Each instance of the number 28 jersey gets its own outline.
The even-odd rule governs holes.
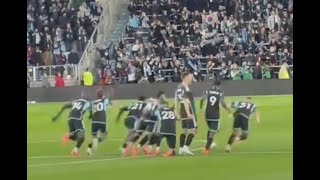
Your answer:
[[[218,89],[212,89],[205,91],[206,101],[206,108],[205,113],[206,119],[210,121],[211,120],[219,120],[220,118],[220,103],[223,99],[224,97],[224,93],[222,90]]]
[[[103,99],[98,99],[92,102],[92,111],[93,115],[92,118],[92,122],[101,122],[105,123],[107,120],[107,113],[108,107],[110,104],[110,103],[109,99],[105,98],[101,98]]]
[[[72,103],[72,107],[68,117],[68,119],[72,119],[81,120],[83,119],[83,115],[86,111],[86,110],[90,108],[90,102],[84,99],[77,99],[79,100],[74,100]]]

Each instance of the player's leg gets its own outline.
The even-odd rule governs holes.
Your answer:
[[[180,135],[179,139],[180,145],[178,154],[181,155],[183,155],[184,154],[183,149],[184,146],[186,142],[186,139],[188,131],[187,126],[188,128],[187,124],[186,119],[181,119],[182,133]]]
[[[76,134],[77,139],[76,141],[76,145],[72,151],[71,154],[72,156],[77,157],[80,155],[79,152],[79,150],[83,143],[85,139],[85,133],[84,129],[79,129],[75,132]]]
[[[191,144],[196,133],[197,128],[197,124],[195,119],[188,119],[187,121],[186,119],[187,125],[187,135],[185,145],[183,146],[183,150],[186,154],[193,155],[194,155],[190,150],[189,148]]]
[[[219,122],[220,124],[219,120],[212,121],[208,121],[207,119],[208,130],[209,129],[207,133],[207,140],[204,151],[202,152],[206,155],[208,155],[210,149],[215,145],[214,142],[214,138],[219,129]]]
[[[129,139],[133,136],[134,136],[135,131],[134,130],[136,119],[132,117],[128,117],[124,120],[124,124],[125,126],[128,130],[127,136],[125,138],[124,142],[122,146],[122,150],[124,150],[127,146]]]
[[[230,152],[231,151],[231,147],[233,143],[235,140],[235,138],[240,136],[241,134],[241,122],[238,116],[235,116],[233,126],[233,132],[230,136],[228,140],[226,148],[226,152]]]
[[[154,136],[152,140],[153,141],[154,141],[156,146],[156,150],[154,154],[152,155],[157,156],[161,154],[160,145],[161,147],[161,142],[163,138],[163,135],[157,134],[152,135]]]
[[[175,154],[176,140],[176,136],[174,135],[168,135],[164,136],[166,137],[168,148],[169,146],[169,151],[163,156],[167,157],[174,156]]]
[[[68,121],[68,126],[69,132],[68,134],[64,134],[61,141],[62,145],[66,146],[69,141],[69,140],[76,141],[76,136],[74,132],[76,131],[76,127],[72,124],[74,124],[73,121],[75,121],[71,119],[69,120]]]
[[[243,141],[248,139],[249,125],[249,120],[244,118],[243,117],[241,126],[242,132],[242,133],[239,138],[240,141]]]

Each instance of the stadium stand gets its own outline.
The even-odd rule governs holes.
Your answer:
[[[103,9],[95,0],[87,0],[79,6],[69,3],[74,1],[64,0],[29,0],[27,6],[27,67],[39,66],[42,68],[35,74],[37,79],[40,79],[43,74],[50,72],[50,76],[59,72],[64,75],[64,72],[66,63],[71,70],[75,70],[76,66],[72,66],[79,63],[80,58],[95,27],[99,20],[99,17]],[[29,70],[33,70],[30,67]],[[48,66],[44,68],[43,66]]]
[[[172,82],[179,81],[180,73],[184,71],[189,71],[194,73],[196,81],[201,81],[218,76],[224,79],[240,80],[277,78],[280,67],[284,66],[292,77],[293,55],[293,44],[292,40],[293,34],[293,0],[187,0],[132,0],[128,8],[130,15],[128,24],[122,37],[116,45],[112,47],[114,53],[103,56],[103,65],[98,70],[98,77],[109,79],[101,82],[116,83],[142,83],[159,81]],[[111,58],[116,60],[115,67],[107,61]]]

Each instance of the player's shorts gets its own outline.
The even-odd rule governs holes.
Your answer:
[[[182,129],[196,129],[197,127],[197,123],[195,119],[183,118],[182,117],[181,122]]]
[[[147,124],[146,125],[145,131],[151,133],[157,132],[156,131],[156,122],[152,121],[148,121],[143,123]]]
[[[242,131],[247,132],[248,132],[249,128],[249,119],[241,115],[235,115],[234,120],[233,128],[236,129],[242,129]]]
[[[129,116],[125,118],[124,123],[126,128],[130,130],[133,129],[134,129],[135,125],[135,123],[138,119],[136,117],[132,116]]]
[[[107,131],[107,124],[103,122],[92,122],[91,127],[91,132],[93,136],[96,136],[99,132],[105,134]]]
[[[145,131],[145,130],[147,126],[147,124],[142,120],[139,120],[135,121],[135,123],[134,128],[135,132],[141,133],[141,132]]]
[[[220,120],[218,119],[212,120],[214,119],[208,119],[206,120],[207,124],[207,125],[209,129],[209,131],[216,132],[220,131],[219,130],[220,124]]]
[[[78,131],[83,131],[85,130],[83,124],[82,120],[74,119],[69,119],[68,122],[69,129],[69,133],[74,133]]]

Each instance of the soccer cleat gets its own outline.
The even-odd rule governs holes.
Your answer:
[[[132,151],[132,157],[135,157],[139,155],[139,151],[138,148],[134,147]]]
[[[70,135],[66,134],[64,135],[63,135],[61,143],[62,143],[62,145],[66,146],[68,143],[70,139],[69,140],[69,136]]]
[[[92,150],[93,149],[89,148],[87,150],[88,157],[89,155],[90,157],[93,156]]]
[[[175,154],[173,150],[169,150],[165,155],[164,153],[164,157],[171,157],[175,155]]]
[[[159,150],[158,148],[155,152],[151,153],[151,156],[160,156],[161,154],[160,148]]]
[[[130,152],[130,148],[128,147],[126,149],[125,147],[122,151],[122,154],[125,156],[129,156]]]
[[[231,151],[231,147],[229,144],[227,145],[226,146],[225,152],[227,153],[230,153]]]
[[[76,158],[81,156],[80,155],[80,154],[78,150],[74,149],[71,153],[72,157]]]
[[[215,141],[214,143],[213,141],[210,147],[211,149],[215,147],[216,145]]]
[[[194,155],[190,150],[188,146],[185,145],[183,148],[184,153],[190,155]]]
[[[151,150],[147,147],[143,147],[142,149],[145,155],[150,155],[151,154]]]
[[[181,147],[180,146],[178,153],[180,155],[185,155],[184,149]]]
[[[210,152],[209,149],[204,148],[202,152],[202,154],[208,156]]]

